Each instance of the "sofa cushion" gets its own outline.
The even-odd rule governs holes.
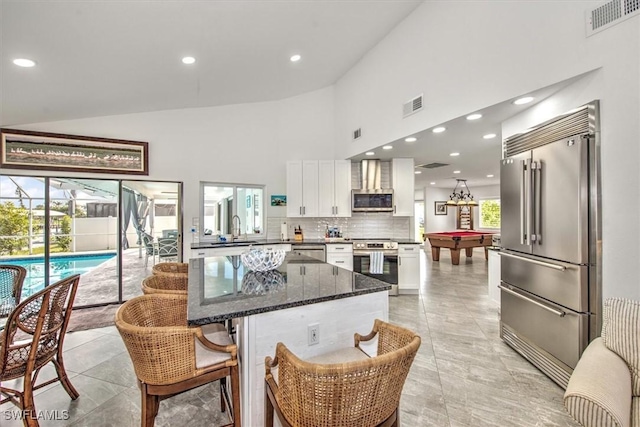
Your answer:
[[[584,352],[572,374],[564,395],[564,403],[570,415],[582,425],[592,427],[630,427],[631,399],[631,382],[628,367],[624,360],[604,345],[601,338],[595,338]]]
[[[640,396],[640,302],[626,299],[616,298],[611,298],[604,301],[604,311],[602,333],[603,342],[608,348],[620,356],[629,366],[632,379],[632,396]]]

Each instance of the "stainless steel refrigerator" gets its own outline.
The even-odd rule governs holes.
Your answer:
[[[571,373],[583,351],[591,340],[599,335],[601,321],[600,222],[598,101],[589,104],[504,141],[504,151],[501,163],[501,244],[501,323],[500,332],[502,339],[561,386],[566,388]]]

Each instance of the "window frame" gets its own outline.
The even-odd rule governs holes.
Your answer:
[[[478,228],[484,230],[500,230],[501,226],[495,227],[488,227],[484,226],[483,221],[482,210],[482,206],[483,202],[492,201],[497,201],[500,206],[500,219],[501,217],[501,198],[498,196],[494,197],[484,197],[478,200]]]
[[[266,196],[266,185],[260,184],[230,183],[226,182],[200,181],[199,200],[199,213],[198,236],[199,240],[205,242],[216,242],[215,234],[208,235],[204,235],[205,229],[204,225],[205,221],[205,187],[227,187],[232,188],[232,199],[233,199],[231,216],[237,215],[237,203],[239,203],[238,194],[238,188],[249,189],[255,189],[262,190],[262,197],[259,201],[262,214],[262,233],[241,233],[249,240],[254,240],[266,237],[267,218],[267,214],[265,202]]]

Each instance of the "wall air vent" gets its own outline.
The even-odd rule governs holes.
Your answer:
[[[419,165],[417,167],[428,169],[433,169],[450,165],[448,164],[435,162],[427,164]]]
[[[423,109],[423,94],[420,95],[410,100],[403,104],[403,118],[413,114]]]
[[[595,8],[586,11],[586,29],[587,37],[621,22],[640,13],[640,0],[611,0]]]
[[[361,128],[357,128],[359,129],[354,130],[352,136],[353,136],[353,140],[356,140],[360,138],[361,136]]]

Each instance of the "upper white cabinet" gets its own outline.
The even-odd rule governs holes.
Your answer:
[[[319,185],[318,160],[305,160],[303,161],[287,161],[287,175],[286,179],[287,187],[287,217],[318,217],[318,197]]]
[[[394,158],[392,161],[392,185],[394,192],[394,216],[414,216],[414,160],[411,158]]]
[[[350,200],[351,196],[351,162],[348,160],[318,160],[319,180],[318,216],[323,217],[351,217],[351,212]]]

